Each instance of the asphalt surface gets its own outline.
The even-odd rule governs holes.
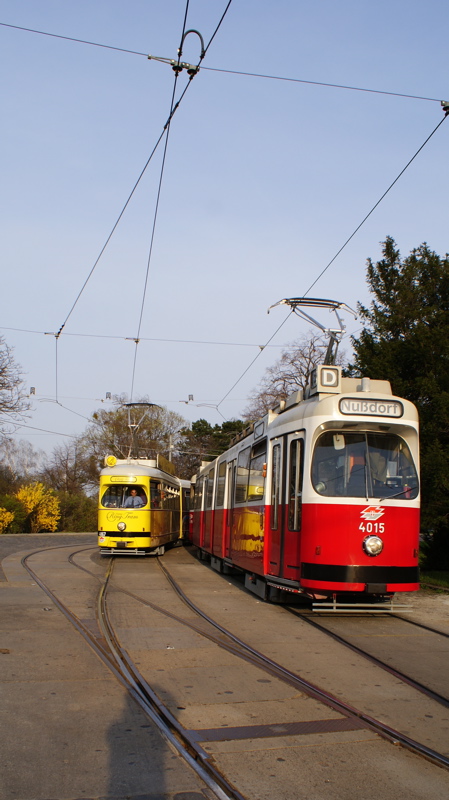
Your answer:
[[[1,536],[0,541],[4,578],[0,584],[1,628],[0,662],[1,666],[1,712],[0,797],[4,800],[123,800],[203,800],[210,795],[192,771],[169,746],[122,686],[74,628],[33,581],[20,563],[23,555],[36,549],[67,544],[85,546],[96,543],[96,537],[91,534],[54,536]],[[73,602],[85,619],[93,611],[98,584],[58,559],[58,569],[63,571],[62,580],[71,593]],[[45,555],[46,563],[52,563],[58,551],[54,550]]]
[[[95,624],[95,600],[108,560],[100,558],[95,548],[95,535],[0,536],[0,553],[5,580],[0,579],[2,726],[0,797],[5,800],[203,800],[212,796],[188,765],[174,752],[104,664],[20,564],[24,552],[42,551],[30,558],[33,569],[85,624]],[[342,722],[340,714],[239,659],[182,623],[195,617],[173,594],[154,559],[122,558],[116,560],[108,603],[111,619],[122,643],[152,687],[186,728],[194,733],[212,762],[251,800],[448,800],[449,772],[384,740],[368,729],[332,730]],[[449,714],[388,675],[380,675],[377,668],[329,640],[277,606],[265,604],[194,558],[191,549],[177,548],[166,553],[163,561],[195,602],[242,639],[342,699],[394,725],[401,718],[411,734],[448,749]],[[143,604],[119,591],[122,587],[171,612],[179,621]],[[67,560],[68,553],[79,549],[76,562],[90,572],[75,569]]]

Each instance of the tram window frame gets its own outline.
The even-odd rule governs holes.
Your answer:
[[[235,489],[235,504],[263,502],[265,491],[266,465],[267,440],[265,439],[241,450],[238,455],[236,468]],[[250,480],[262,477],[262,491],[249,493],[249,488],[253,485]]]
[[[215,503],[216,507],[223,507],[225,500],[226,475],[227,467],[227,461],[222,461],[218,466],[217,476],[216,491],[216,498]]]
[[[270,526],[271,530],[277,530],[279,522],[279,510],[281,490],[281,472],[282,460],[281,443],[275,443],[272,448],[271,482],[270,513]]]
[[[204,489],[204,476],[200,476],[196,482],[195,497],[195,510],[202,510],[202,500]]]
[[[213,506],[213,492],[215,471],[215,467],[208,472],[205,478],[205,510],[211,510]]]
[[[247,503],[248,483],[249,465],[251,450],[250,446],[241,450],[238,455],[236,468],[235,489],[235,504]],[[240,478],[244,478],[244,480],[239,480]]]
[[[300,437],[294,439],[290,441],[289,456],[289,483],[288,506],[288,530],[297,532],[301,531],[302,521],[302,492],[304,472],[304,439]]]
[[[249,464],[247,498],[247,502],[262,502],[265,494],[266,465],[267,455],[267,440],[258,442],[252,446]],[[262,485],[252,484],[254,479],[258,480],[262,477]],[[253,485],[255,489],[261,490],[250,493],[249,490]]]
[[[102,495],[100,501],[101,508],[131,508],[136,511],[146,507],[148,503],[147,490],[143,484],[127,483],[116,483],[112,484],[105,484],[105,490]],[[142,506],[128,507],[125,506],[126,501],[130,496],[131,489],[136,489],[140,498],[144,501]],[[113,500],[115,494],[115,502]],[[109,504],[105,505],[106,501]]]

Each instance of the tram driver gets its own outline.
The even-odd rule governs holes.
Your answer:
[[[138,508],[144,506],[145,502],[143,498],[137,494],[137,489],[133,488],[130,490],[130,494],[125,501],[124,506],[126,508]]]

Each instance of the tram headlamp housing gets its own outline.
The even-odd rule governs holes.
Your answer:
[[[117,524],[117,526],[118,530],[122,532],[126,530],[126,523],[122,521]]]
[[[371,557],[374,557],[378,555],[382,552],[384,544],[381,538],[375,535],[371,535],[366,537],[363,541],[363,548],[366,554]]]

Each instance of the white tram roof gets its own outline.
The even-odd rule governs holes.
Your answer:
[[[301,428],[303,420],[315,418],[317,426],[326,421],[325,427],[354,427],[355,419],[366,428],[376,428],[380,425],[387,426],[394,423],[396,431],[402,425],[418,430],[418,413],[416,408],[411,402],[393,395],[390,382],[385,380],[375,380],[363,377],[357,378],[347,378],[341,376],[341,367],[329,367],[321,365],[314,371],[318,374],[312,377],[312,383],[304,391],[296,391],[261,418],[250,425],[232,440],[229,450],[240,449],[239,444],[251,436],[251,441],[257,441],[270,432],[274,435],[282,435],[284,426],[287,430],[292,430],[292,423]],[[223,456],[219,456],[215,461],[202,462],[197,474],[202,474]],[[342,410],[341,400],[348,400],[347,410]],[[326,385],[326,379],[332,380],[332,372],[335,379],[334,385]]]
[[[155,459],[130,459],[116,459],[116,463],[111,466],[105,466],[100,473],[101,476],[119,476],[128,477],[133,476],[152,477],[169,482],[178,486],[182,485],[181,480],[175,476],[168,473],[157,467],[157,463]]]

